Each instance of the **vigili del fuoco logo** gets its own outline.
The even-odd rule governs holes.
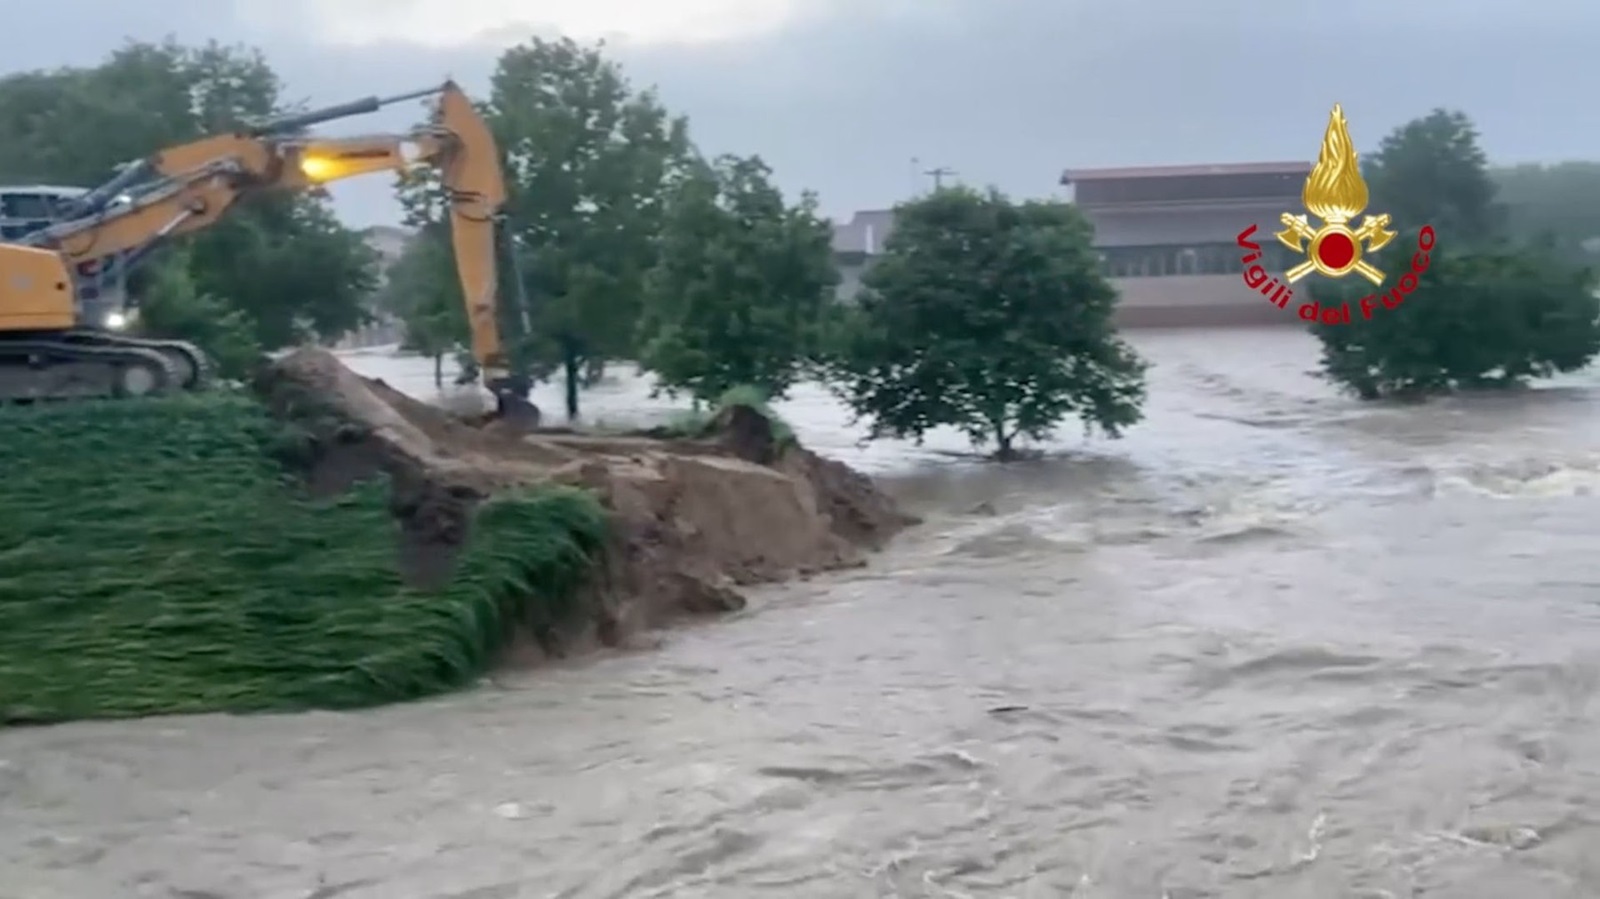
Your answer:
[[[1357,273],[1381,289],[1387,274],[1362,258],[1364,254],[1377,252],[1396,237],[1389,214],[1364,215],[1359,226],[1352,228],[1350,223],[1365,211],[1370,198],[1340,104],[1333,107],[1317,162],[1306,181],[1301,197],[1308,214],[1283,213],[1279,220],[1285,228],[1274,235],[1285,246],[1307,259],[1287,269],[1281,282],[1261,265],[1261,246],[1250,239],[1258,230],[1254,223],[1237,236],[1237,245],[1248,252],[1242,259],[1245,284],[1285,310],[1295,293],[1291,286],[1313,272],[1334,280]],[[1417,286],[1419,276],[1428,269],[1436,235],[1430,224],[1420,230],[1410,267],[1387,293],[1365,295],[1358,303],[1362,317],[1370,320],[1379,302],[1387,309],[1397,308]],[[1351,320],[1350,303],[1325,307],[1313,299],[1298,306],[1299,318],[1329,324],[1348,324]],[[1322,220],[1320,227],[1311,225],[1311,216]]]

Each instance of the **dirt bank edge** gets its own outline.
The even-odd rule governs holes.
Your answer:
[[[865,475],[801,447],[760,410],[738,404],[721,409],[700,434],[685,436],[590,436],[555,430],[518,435],[466,422],[350,370],[328,351],[303,348],[263,368],[252,384],[259,397],[291,430],[284,457],[303,472],[312,490],[329,495],[383,472],[394,488],[391,507],[400,525],[402,570],[419,587],[447,581],[480,516],[499,499],[575,487],[594,497],[604,509],[609,533],[589,578],[570,596],[525,597],[508,604],[522,610],[501,662],[522,665],[602,647],[631,645],[642,634],[684,617],[737,611],[747,604],[741,588],[858,565],[914,521]]]

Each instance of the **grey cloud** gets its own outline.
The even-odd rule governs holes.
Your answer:
[[[1592,154],[1600,126],[1585,120],[1586,52],[1600,28],[1600,6],[1562,0],[1515,4],[1490,0],[1459,0],[1449,5],[1351,0],[1338,4],[1266,4],[1221,0],[1200,4],[1130,0],[1115,5],[1061,0],[939,0],[890,8],[857,0],[764,39],[719,47],[616,48],[636,82],[657,85],[669,106],[690,116],[696,139],[705,151],[764,154],[789,189],[813,188],[833,215],[890,204],[914,189],[910,159],[952,167],[967,181],[1031,196],[1052,193],[1061,170],[1070,167],[1312,158],[1332,102],[1344,103],[1358,144],[1369,148],[1390,128],[1437,105],[1463,108],[1479,122],[1490,155],[1503,162],[1576,158]],[[495,57],[494,45],[451,51],[399,46],[329,49],[305,34],[250,34],[218,2],[67,0],[7,14],[9,30],[70,35],[71,43],[25,46],[5,62],[15,68],[91,61],[128,36],[244,40],[264,46],[296,95],[323,102],[404,89],[451,73],[473,89],[482,88]],[[362,225],[393,216],[384,183],[342,186],[341,209]],[[400,127],[414,113],[405,109],[354,127]]]

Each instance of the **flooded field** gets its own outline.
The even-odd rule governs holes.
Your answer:
[[[867,445],[826,393],[810,388],[778,407],[806,444],[876,475],[927,521],[863,571],[758,591],[749,612],[665,635],[658,650],[595,657],[442,700],[358,714],[95,723],[0,733],[0,896],[4,899],[544,899],[952,897],[1589,899],[1600,894],[1600,725],[1593,706],[1600,669],[1600,499],[1600,378],[1585,373],[1529,394],[1463,399],[1407,408],[1360,406],[1310,377],[1316,346],[1302,333],[1269,330],[1135,334],[1154,366],[1147,420],[1122,441],[1083,440],[1069,426],[1046,459],[1004,467],[963,458],[958,437]],[[583,398],[589,419],[644,424],[672,412],[622,369]],[[429,363],[368,352],[351,364],[418,396],[434,397]],[[560,391],[549,385],[535,399],[559,418]]]

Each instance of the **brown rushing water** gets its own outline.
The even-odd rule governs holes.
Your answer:
[[[1600,726],[1592,715],[1600,653],[1600,560],[1591,550],[1600,521],[1600,378],[1584,374],[1531,394],[1444,402],[1411,409],[1358,407],[1307,376],[1316,347],[1289,331],[1137,335],[1155,365],[1148,421],[1122,442],[1063,440],[1059,457],[1005,468],[942,456],[959,440],[862,448],[826,396],[809,392],[781,409],[811,446],[883,476],[928,522],[862,572],[759,592],[747,614],[668,635],[661,650],[595,658],[462,696],[361,714],[95,723],[0,733],[0,898],[515,899],[522,897],[1071,897],[1075,899],[1432,897],[1553,899],[1600,896]],[[662,412],[632,377],[622,377],[585,397],[593,416],[615,420]],[[356,366],[426,396],[427,365],[368,354]]]

